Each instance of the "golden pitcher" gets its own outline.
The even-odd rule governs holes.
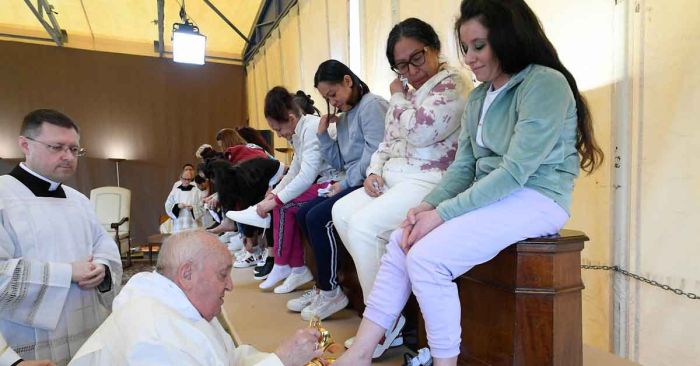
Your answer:
[[[321,326],[321,321],[316,317],[312,317],[310,320],[309,327],[317,328],[320,334],[317,344],[317,349],[322,349],[324,353],[334,354],[340,352],[341,346],[337,343],[335,343],[329,331]],[[319,358],[315,358],[310,362],[305,366],[323,366],[324,364]],[[325,355],[321,357],[326,361],[326,364],[331,364],[335,361],[336,357],[334,356],[327,356]]]

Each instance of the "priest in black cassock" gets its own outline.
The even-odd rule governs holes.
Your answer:
[[[66,365],[84,342],[108,315],[112,300],[118,291],[122,273],[120,256],[114,241],[100,224],[88,199],[78,191],[61,184],[75,173],[79,157],[86,152],[79,146],[79,128],[70,118],[57,111],[41,109],[31,112],[24,118],[18,142],[26,158],[7,175],[0,176],[0,330],[15,353],[11,358],[36,359],[51,359],[58,365]]]

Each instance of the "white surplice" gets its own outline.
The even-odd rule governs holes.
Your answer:
[[[63,186],[66,198],[38,197],[22,183],[10,175],[2,175],[0,179],[0,330],[13,350],[24,359],[51,359],[58,365],[66,365],[82,344],[108,315],[111,303],[119,288],[122,272],[120,256],[115,243],[100,224],[88,199],[81,193],[69,187]],[[97,289],[83,290],[71,281],[72,270],[71,262],[84,260],[90,256],[94,257],[94,263],[104,264],[110,268],[112,283],[111,290],[101,294]]]
[[[124,287],[114,302],[112,313],[79,351],[69,366],[145,365],[220,366],[281,366],[283,362],[273,353],[262,353],[249,346],[235,347],[233,342],[216,318],[209,321],[203,318],[187,298],[185,294],[174,282],[155,272],[135,274]]]
[[[172,220],[172,233],[176,233],[180,231],[202,227],[202,217],[206,213],[202,201],[205,193],[198,189],[194,184],[190,185],[191,189],[187,191],[180,189],[180,185],[176,184],[172,189],[165,202],[165,209],[166,213]],[[181,209],[177,216],[173,212],[173,208],[181,203],[192,206],[192,210],[185,209]]]
[[[10,348],[3,336],[0,333],[0,366],[10,366],[16,363],[20,358],[12,348]]]

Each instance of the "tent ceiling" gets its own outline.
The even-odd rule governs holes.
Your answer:
[[[154,50],[154,41],[158,40],[158,17],[157,0],[45,0],[54,7],[55,17],[61,29],[67,32],[68,38],[63,47],[151,56],[158,57],[158,52]],[[241,59],[246,44],[244,40],[202,0],[189,0],[185,2],[187,15],[200,28],[200,32],[207,36],[207,56],[231,59]],[[56,45],[25,2],[20,0],[0,0],[0,40],[7,40]],[[263,0],[210,0],[243,34],[249,35],[257,16]],[[164,43],[166,52],[172,50],[172,23],[180,23],[179,12],[182,0],[164,0]],[[48,41],[40,41],[12,37],[7,35],[44,38]],[[30,0],[36,9],[39,0]],[[211,59],[207,61],[222,61],[218,59]]]

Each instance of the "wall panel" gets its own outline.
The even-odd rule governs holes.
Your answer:
[[[115,165],[105,159],[111,157],[129,159],[119,165],[121,185],[132,190],[132,230],[137,244],[143,243],[148,235],[157,233],[159,217],[164,213],[163,204],[184,163],[195,163],[194,151],[202,143],[215,144],[214,137],[219,128],[241,126],[247,116],[243,67],[239,66],[211,63],[201,66],[175,64],[171,60],[8,42],[0,43],[0,158],[0,175],[8,172],[17,161],[7,159],[23,157],[16,143],[22,117],[30,111],[39,108],[57,109],[73,117],[82,127],[81,142],[88,150],[88,156],[81,159],[76,177],[67,183],[88,195],[91,188],[116,184]]]
[[[645,0],[636,15],[642,23],[639,33],[641,59],[637,83],[640,92],[634,129],[634,181],[637,188],[633,196],[633,235],[631,261],[638,271],[653,279],[688,292],[700,294],[700,267],[697,263],[700,256],[698,241],[700,234],[700,163],[696,156],[700,139],[700,130],[697,117],[700,113],[700,75],[696,63],[700,56],[700,24],[697,20],[700,13],[700,2],[692,0],[675,1],[671,3],[657,0]],[[700,325],[698,302],[651,286],[633,284],[629,303],[631,312],[630,321],[631,336],[629,340],[632,357],[645,365],[700,365],[700,353],[695,336]]]

